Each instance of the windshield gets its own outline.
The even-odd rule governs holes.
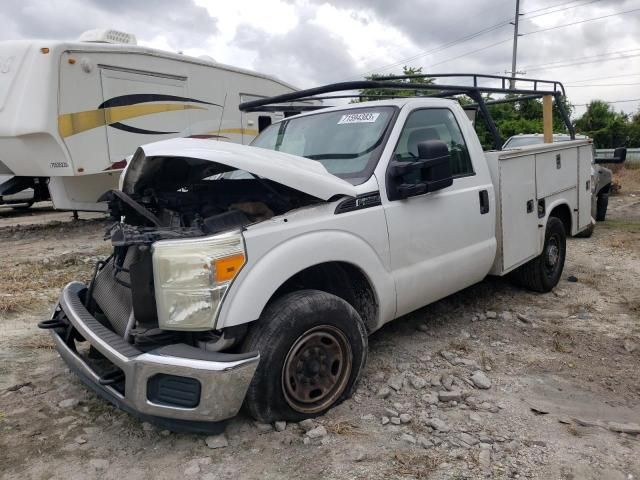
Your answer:
[[[384,135],[396,108],[389,106],[388,107],[358,108],[321,113],[284,120],[265,129],[250,145],[254,146],[279,151],[316,160],[322,163],[328,172],[346,180],[355,185],[362,183],[370,177],[383,147]]]

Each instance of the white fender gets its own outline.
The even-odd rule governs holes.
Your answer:
[[[276,246],[252,263],[250,239],[246,244],[250,262],[239,274],[225,297],[216,324],[216,329],[242,324],[258,319],[270,298],[283,283],[297,273],[309,267],[328,262],[345,262],[359,268],[369,280],[379,307],[378,314],[374,325],[367,325],[372,332],[395,317],[396,303],[396,293],[393,278],[385,268],[376,251],[363,239],[344,231],[332,230],[322,230],[296,236]]]

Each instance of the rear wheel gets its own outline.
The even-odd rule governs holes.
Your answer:
[[[596,211],[596,221],[605,221],[608,206],[609,194],[607,193],[600,193],[597,198]]]
[[[564,226],[561,220],[556,217],[550,217],[547,222],[545,234],[545,240],[542,253],[537,257],[519,268],[514,273],[514,277],[517,283],[531,290],[539,292],[549,292],[556,286],[560,279],[564,265],[566,253],[566,234]]]
[[[253,325],[242,347],[243,351],[259,351],[260,362],[248,390],[244,406],[254,418],[264,422],[282,420],[297,421],[319,415],[351,395],[366,361],[367,351],[367,334],[363,321],[351,305],[339,297],[318,290],[303,290],[288,294],[276,300],[268,306],[258,322]]]

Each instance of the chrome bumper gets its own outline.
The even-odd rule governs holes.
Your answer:
[[[87,288],[83,283],[73,282],[64,288],[54,315],[68,323],[68,327],[58,327],[51,330],[57,350],[72,370],[76,372],[87,385],[118,407],[144,419],[177,430],[209,432],[218,429],[215,424],[237,415],[259,361],[259,353],[239,354],[229,354],[205,351],[182,344],[166,346],[147,352],[142,352],[100,323],[85,308],[80,295]],[[156,375],[167,375],[197,380],[200,385],[199,402],[193,409],[158,403],[149,399],[148,381]],[[76,332],[124,374],[124,393],[105,383],[99,375],[76,350],[70,328]]]

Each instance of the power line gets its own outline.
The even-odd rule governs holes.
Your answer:
[[[551,66],[542,68],[532,68],[527,71],[548,70],[552,70],[561,68],[565,68],[573,66],[583,65],[592,63],[603,62],[601,63],[623,60],[639,57],[640,53],[636,53],[638,54],[628,55],[616,58],[601,58],[593,60],[583,61]]]
[[[465,36],[441,45],[432,49],[421,52],[413,56],[405,58],[394,63],[385,65],[362,73],[361,75],[364,76],[370,73],[381,72],[412,61],[424,56],[429,55],[433,53],[437,53],[453,46],[473,39],[502,27],[509,25],[511,21],[507,20]]]
[[[510,37],[505,39],[494,43],[472,51],[450,58],[444,60],[427,66],[426,68],[429,68],[440,65],[444,63],[464,57],[496,46],[513,40]]]
[[[521,35],[530,35],[553,29],[557,29],[606,18],[632,12],[640,11],[640,8],[636,9],[612,14],[593,18],[567,24],[556,26],[549,29],[543,29],[526,33]],[[449,58],[428,66],[425,68],[429,68],[440,65],[444,63],[464,57],[477,52],[485,50],[509,41],[511,39],[505,39],[486,46],[481,48],[464,54]],[[560,68],[568,66],[578,65],[588,63],[593,63],[593,61],[589,62],[582,62],[573,64],[561,65],[547,69],[556,68]],[[627,56],[621,58],[631,58],[634,56]],[[595,3],[593,0],[588,3]],[[576,7],[584,4],[573,6]],[[536,69],[540,70],[543,68],[538,68]],[[534,69],[527,69],[530,71]],[[549,13],[555,13],[554,11]],[[594,61],[600,61],[599,59]]]
[[[405,58],[394,63],[385,65],[362,73],[361,76],[365,76],[368,74],[384,71],[418,59],[418,58],[442,51],[456,45],[463,43],[510,24],[509,19],[499,23],[431,49],[419,53],[410,57]],[[534,31],[529,32],[519,35],[523,36],[566,27],[610,17],[640,11],[640,9],[635,9],[594,18]],[[595,3],[602,0],[589,0],[587,2],[548,12],[523,19],[527,20],[554,13]],[[427,68],[466,56],[471,53],[474,53],[506,42],[500,41],[481,49],[448,59],[442,61],[432,65]],[[528,14],[534,13],[574,3],[580,0],[573,0],[548,7],[531,11]]]
[[[586,60],[593,59],[598,59],[598,60],[602,57],[607,57],[615,55],[620,55],[633,52],[638,52],[639,48],[635,48],[631,49],[612,52],[607,52],[599,54],[587,56],[579,57],[575,57],[541,64],[527,65],[523,68],[530,71],[544,69],[540,67],[552,67],[555,65],[563,65],[569,62]],[[624,58],[629,58],[627,57],[621,57]]]
[[[608,104],[625,103],[635,102],[640,101],[640,97],[635,99],[619,100],[610,101],[598,100]],[[590,105],[591,101],[590,103],[582,104],[575,104],[573,105],[579,107],[582,106],[586,106]]]
[[[507,25],[511,24],[511,20],[507,19],[506,20],[473,33],[430,49],[409,57],[403,59],[394,63],[385,65],[362,73],[363,76],[371,73],[380,72],[412,61],[424,56],[439,52],[461,43],[468,41]],[[571,8],[575,8],[602,0],[591,0],[585,3],[537,15],[531,18],[547,15],[566,10]],[[573,1],[563,3],[549,7],[532,11],[532,13],[573,3],[580,0],[571,0]]]
[[[640,85],[640,81],[636,83],[628,83],[606,84],[591,84],[577,85],[573,85],[570,87],[575,88],[579,88],[606,87],[610,87],[631,86]],[[566,85],[564,86],[569,86],[569,85],[564,84]]]
[[[559,12],[588,5],[598,2],[603,0],[589,0],[584,3],[563,8],[549,12],[531,16],[528,16],[532,13],[537,12],[541,10],[536,10],[522,14],[528,17],[524,20],[530,20],[542,16],[548,15]],[[551,7],[547,7],[547,9],[561,6],[566,5],[570,3],[574,3],[580,0],[572,0],[574,1],[564,3]]]
[[[572,0],[570,1],[557,4],[546,7],[541,8],[527,12],[526,12],[522,15],[529,15],[529,14],[538,12],[551,9],[579,1],[581,0]]]
[[[566,83],[563,85],[568,86],[574,85],[577,83],[581,83],[589,81],[606,80],[608,80],[612,78],[621,78],[633,76],[640,76],[640,72],[637,73],[617,75],[613,76],[599,77],[584,79],[572,81],[571,83]]]
[[[603,19],[625,14],[632,13],[640,11],[640,7],[636,9],[634,9],[601,16],[565,24],[524,33],[521,35],[524,36],[549,31],[589,22]]]

